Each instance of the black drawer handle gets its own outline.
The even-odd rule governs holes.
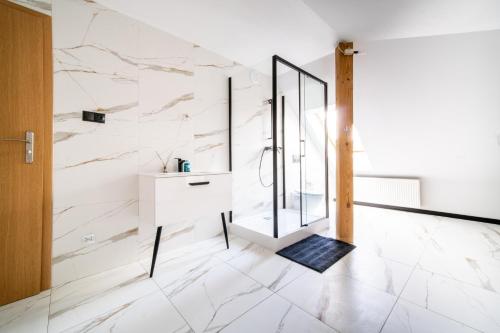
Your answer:
[[[193,182],[191,183],[190,181],[189,185],[192,186],[208,185],[211,182],[207,181],[202,181],[204,182]]]

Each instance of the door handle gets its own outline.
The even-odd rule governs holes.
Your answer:
[[[10,138],[0,138],[0,141],[25,142],[25,162],[28,164],[32,164],[34,160],[34,141],[35,137],[34,132],[30,131],[26,131],[25,138],[26,139]]]

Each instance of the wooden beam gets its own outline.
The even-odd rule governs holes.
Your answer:
[[[349,243],[353,243],[353,150],[352,137],[353,115],[353,55],[344,55],[341,50],[353,49],[353,42],[340,42],[335,51],[336,95],[337,127],[336,150],[336,238]]]

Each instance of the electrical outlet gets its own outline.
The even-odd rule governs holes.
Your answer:
[[[81,241],[82,239],[82,243],[87,244],[92,244],[96,242],[95,234],[88,234],[83,236],[82,235]]]

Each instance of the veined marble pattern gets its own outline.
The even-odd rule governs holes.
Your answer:
[[[396,300],[395,296],[385,293],[344,275],[333,276],[326,274],[322,275],[313,271],[309,271],[279,291],[278,294],[290,301],[336,330],[342,332],[376,332],[380,331]]]
[[[134,199],[123,201],[83,205],[67,206],[54,208],[53,251],[53,285],[59,285],[91,274],[95,274],[109,269],[109,261],[117,266],[126,264],[135,261],[135,249],[137,245],[138,228],[135,216],[138,208],[138,201]],[[91,234],[95,234],[95,243],[85,246],[81,240],[81,235]]]
[[[95,275],[66,283],[31,298],[0,307],[0,332],[203,332],[414,332],[498,332],[500,325],[500,293],[487,286],[497,286],[498,278],[488,270],[482,271],[483,281],[490,281],[490,285],[463,281],[445,274],[421,269],[424,262],[436,268],[443,259],[436,256],[436,263],[430,263],[430,256],[422,255],[417,263],[409,265],[381,256],[391,252],[380,252],[361,245],[322,274],[298,266],[242,238],[230,237],[230,249],[226,250],[224,238],[220,235],[207,240],[194,242],[179,248],[179,244],[159,255],[154,278],[149,280],[150,258]],[[356,206],[355,228],[357,233],[370,233],[373,223],[382,229],[395,227],[389,221],[400,221],[400,230],[407,226],[404,237],[425,238],[423,253],[436,246],[435,241],[442,249],[459,242],[455,237],[460,234],[468,241],[467,246],[460,249],[460,257],[495,260],[490,256],[495,253],[495,234],[498,226],[437,218]],[[95,206],[87,212],[88,216],[119,216],[122,205],[118,201],[115,206]],[[81,224],[94,223],[93,219],[84,219],[80,222],[77,218],[59,229],[57,235],[62,236]],[[391,239],[380,240],[380,245],[388,249]],[[415,241],[407,243],[420,249],[421,242]],[[493,241],[485,244],[485,235]],[[178,231],[182,232],[184,226],[180,224]],[[72,214],[70,208],[65,214]],[[443,234],[450,234],[449,240]]]
[[[192,331],[190,328],[161,291],[156,291],[152,293],[118,306],[100,315],[80,324],[70,328],[66,332],[131,332],[129,333],[144,332],[187,333]]]
[[[54,206],[53,285],[57,286],[137,260],[138,210],[137,176],[139,151],[137,126],[139,105],[138,86],[138,67],[132,58],[137,47],[138,34],[136,21],[91,2],[76,0],[53,0],[54,93]],[[106,125],[81,121],[81,110],[97,111],[106,114]],[[81,237],[94,233],[96,241],[92,244],[83,244]],[[50,324],[58,327],[60,320],[53,319]]]
[[[248,69],[242,69],[232,76],[232,99],[233,105],[232,119],[233,125],[232,141],[233,147],[232,151],[233,163],[233,217],[235,221],[241,218],[254,215],[272,208],[272,187],[263,187],[259,181],[259,162],[263,147],[272,145],[271,134],[271,105],[263,103],[270,98],[272,93],[271,77]],[[272,154],[269,150],[264,156],[261,169],[263,181],[267,184],[272,182]]]
[[[238,65],[222,57],[102,6],[94,1],[76,0],[52,0],[54,63],[54,251],[53,282],[56,286],[144,258],[150,258],[156,229],[141,223],[138,216],[138,172],[161,172],[165,160],[171,172],[176,168],[176,156],[192,161],[192,170],[211,171],[225,171],[228,165],[227,75]],[[180,221],[163,232],[161,252],[163,252],[216,236],[221,232],[220,215],[190,222]],[[81,121],[82,109],[106,114],[106,124],[101,124]],[[88,245],[81,242],[82,236],[95,233],[96,243]],[[45,2],[50,0],[32,1],[16,1],[48,8]]]
[[[46,332],[47,330],[51,291],[49,290],[34,296],[0,307],[0,332],[33,333]]]
[[[155,271],[155,280],[167,296],[181,313],[195,332],[207,332],[218,331],[228,325],[242,313],[248,310],[271,294],[269,290],[259,283],[246,276],[215,257],[184,261],[182,265],[162,262]],[[193,303],[192,299],[197,297],[197,301]]]
[[[327,326],[296,306],[275,294],[255,307],[233,322],[220,332],[227,333],[243,333],[266,332],[274,332],[291,333],[296,332],[321,333],[335,333],[336,331],[332,328]]]
[[[373,211],[368,207],[358,206],[355,212],[355,219],[358,225],[354,230],[354,241],[355,245],[362,249],[366,249],[375,253],[381,257],[399,262],[407,265],[414,266],[419,260],[432,235],[437,229],[442,219],[434,216],[417,214],[402,214],[397,211],[385,210]]]
[[[468,221],[455,220],[444,218],[440,226],[432,237],[419,262],[418,267],[431,272],[437,273],[496,292],[500,292],[500,226]],[[473,247],[464,244],[477,244]]]
[[[400,294],[412,271],[412,267],[398,262],[383,258],[372,252],[356,248],[339,261],[324,273],[333,277],[341,275],[348,276],[381,290],[389,294],[397,296]]]
[[[424,271],[417,269],[412,276],[401,296],[401,298],[416,304],[426,309],[436,312],[484,332],[496,332],[500,331],[500,294],[455,280],[450,279],[434,273]]]
[[[112,310],[130,303],[157,290],[155,283],[149,279],[149,275],[145,271],[139,264],[133,264],[131,265],[119,268],[92,276],[53,288],[51,302],[49,320],[49,332],[60,332],[69,329],[77,324],[89,321],[91,319],[95,319]]]
[[[308,268],[276,255],[271,251],[255,244],[249,247],[240,255],[228,261],[228,264],[251,277],[271,290],[276,291],[306,272]]]
[[[445,332],[464,333],[472,333],[477,331],[465,325],[420,307],[412,303],[400,299],[391,313],[381,333],[441,333]]]

